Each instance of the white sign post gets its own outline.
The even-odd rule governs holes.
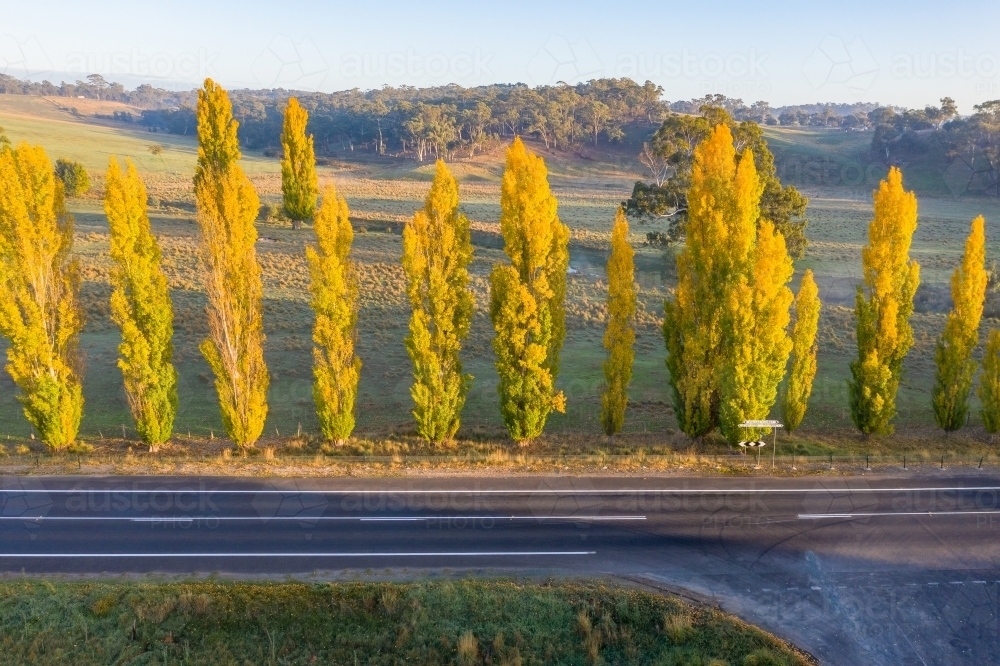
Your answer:
[[[738,425],[741,428],[749,429],[751,428],[756,429],[769,428],[773,430],[772,457],[772,471],[775,467],[776,447],[776,429],[784,427],[781,422],[774,420],[748,420]],[[759,446],[764,442],[758,442],[758,467],[759,465]]]

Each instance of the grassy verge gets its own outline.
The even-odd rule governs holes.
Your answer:
[[[478,581],[415,583],[167,583],[55,582],[29,580],[0,582],[0,662],[44,664],[495,664],[669,664],[750,666],[808,664],[813,661],[782,641],[719,611],[693,607],[679,600],[633,589],[581,583],[528,584],[505,581]]]
[[[779,436],[777,454],[772,465],[771,438],[758,459],[755,453],[743,454],[717,437],[694,443],[685,437],[650,433],[619,436],[612,442],[601,436],[548,435],[521,449],[498,435],[460,440],[437,448],[412,435],[380,439],[355,439],[341,448],[308,437],[268,438],[247,452],[237,452],[227,440],[177,438],[152,455],[138,442],[120,439],[89,440],[73,451],[51,454],[36,440],[10,440],[0,443],[0,474],[190,475],[271,477],[418,476],[424,474],[533,474],[644,475],[653,474],[746,476],[751,475],[858,474],[862,473],[903,474],[933,470],[998,470],[1000,453],[979,434],[945,436],[935,433],[866,439],[850,434],[835,436],[827,434]]]

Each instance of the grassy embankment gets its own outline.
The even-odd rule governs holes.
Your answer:
[[[852,165],[862,164],[870,134],[775,128],[767,130],[784,178],[811,195],[808,255],[796,269],[814,269],[825,305],[821,322],[819,371],[804,427],[781,449],[799,454],[910,452],[978,454],[990,452],[976,412],[962,433],[947,439],[934,429],[930,406],[934,344],[949,306],[948,280],[959,259],[969,220],[980,212],[1000,220],[1000,209],[994,201],[921,197],[921,223],[914,240],[913,255],[922,264],[922,285],[913,319],[916,341],[899,395],[898,436],[874,441],[861,441],[850,427],[845,381],[854,352],[852,304],[871,207],[870,192],[881,172],[875,167],[861,177]],[[107,444],[114,433],[133,435],[116,359],[117,331],[108,316],[108,234],[99,196],[109,154],[134,157],[157,204],[150,212],[160,238],[175,305],[177,362],[182,380],[174,454],[213,454],[221,427],[209,370],[196,347],[206,333],[190,179],[196,154],[192,138],[145,132],[135,126],[96,120],[86,114],[110,109],[78,109],[78,116],[40,98],[0,96],[0,123],[12,140],[42,143],[52,156],[81,160],[96,178],[92,194],[69,202],[77,221],[76,250],[82,261],[88,323],[81,341],[86,367],[83,438],[109,454],[124,450],[127,443]],[[410,368],[403,344],[408,316],[400,258],[402,225],[422,202],[433,166],[395,159],[356,158],[320,168],[321,178],[334,181],[351,204],[356,231],[355,254],[361,286],[359,349],[364,363],[358,413],[357,452],[369,454],[420,453],[425,450],[404,436],[413,431],[409,394]],[[604,306],[603,262],[614,209],[643,171],[629,159],[587,160],[564,154],[546,154],[554,190],[560,201],[560,214],[572,230],[567,333],[559,384],[570,400],[567,415],[554,415],[537,452],[610,452],[599,427]],[[303,248],[312,234],[261,223],[259,251],[264,270],[267,357],[272,376],[266,445],[292,453],[300,445],[288,435],[316,431],[311,392],[311,322]],[[473,221],[476,256],[472,269],[478,311],[465,350],[466,368],[475,378],[464,414],[460,448],[484,452],[507,445],[497,406],[488,308],[488,272],[503,257],[497,221],[502,154],[498,153],[455,164],[465,210]],[[719,441],[693,445],[678,433],[670,411],[660,325],[663,299],[670,293],[673,278],[663,271],[662,250],[641,246],[645,232],[659,225],[634,225],[640,301],[635,372],[625,434],[616,440],[622,453],[692,451],[711,454],[727,450]],[[13,384],[4,372],[0,378],[0,436],[12,437],[7,449],[26,444],[30,429],[20,413]],[[243,163],[266,202],[280,201],[278,160],[247,152]],[[913,181],[935,193],[935,185],[918,173]],[[990,233],[989,254],[997,257],[998,241]],[[999,323],[996,319],[984,322],[983,333]],[[158,156],[148,149],[153,143],[164,148]]]
[[[472,581],[420,583],[145,583],[20,581],[0,581],[0,663],[21,664],[373,664],[487,664],[511,666],[537,664],[631,664],[727,666],[803,665],[815,662],[780,640],[719,611],[691,606],[677,599],[627,588],[588,583],[521,583],[506,581]]]

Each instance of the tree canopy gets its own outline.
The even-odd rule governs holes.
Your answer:
[[[690,187],[694,149],[710,135],[714,127],[723,124],[730,128],[738,156],[749,150],[753,154],[763,190],[761,197],[761,221],[771,222],[784,237],[789,254],[794,258],[802,258],[807,244],[805,233],[807,222],[803,217],[809,200],[794,187],[782,185],[778,177],[774,157],[768,146],[760,124],[753,120],[737,121],[719,99],[712,99],[700,107],[698,115],[670,114],[645,146],[639,159],[650,169],[655,183],[637,182],[629,199],[623,204],[629,217],[671,217],[668,238],[674,242],[683,237],[688,213],[687,194]]]

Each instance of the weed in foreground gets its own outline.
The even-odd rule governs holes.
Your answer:
[[[690,607],[678,600],[633,589],[573,582],[534,584],[497,580],[420,583],[254,583],[236,582],[142,583],[23,580],[0,582],[0,662],[42,664],[171,663],[202,664],[285,663],[447,664],[516,666],[522,664],[732,664],[797,666],[812,663],[782,642],[721,612]],[[686,638],[679,644],[673,635],[679,626]]]

